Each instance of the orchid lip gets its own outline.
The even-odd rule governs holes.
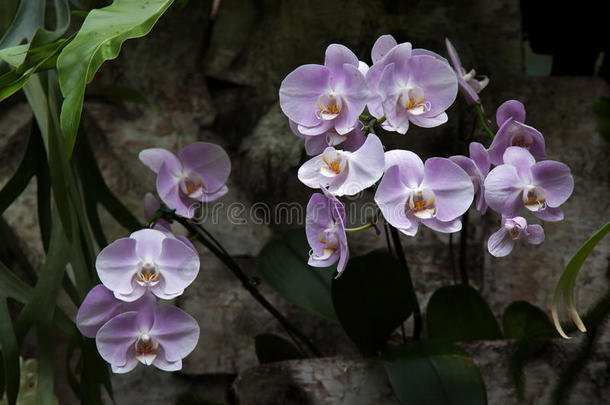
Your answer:
[[[436,216],[435,195],[433,191],[425,189],[417,189],[409,196],[406,207],[406,211],[421,219],[428,219]]]
[[[324,94],[319,97],[317,101],[318,112],[317,114],[319,119],[326,120],[331,120],[337,117],[341,113],[342,109],[342,102],[341,98],[332,93]]]
[[[546,202],[546,195],[545,191],[541,187],[537,187],[532,185],[528,185],[523,192],[523,200],[525,207],[529,210],[533,212],[541,211],[545,209],[547,205]]]
[[[204,193],[203,185],[201,179],[197,178],[193,178],[193,176],[185,176],[180,183],[180,188],[183,194],[190,198],[195,199],[201,197]]]
[[[431,103],[425,101],[425,97],[424,92],[420,87],[414,87],[402,92],[399,98],[400,104],[411,114],[416,115],[420,115],[430,111],[431,107]]]
[[[345,152],[337,151],[331,149],[324,152],[322,156],[322,163],[320,167],[320,171],[323,176],[328,177],[335,177],[343,172],[347,163],[345,158],[347,154]]]
[[[157,269],[154,263],[149,262],[145,262],[140,265],[136,274],[136,281],[139,285],[144,286],[153,286],[157,285],[160,281],[160,274]]]
[[[147,365],[151,365],[157,356],[156,350],[157,350],[159,346],[157,342],[153,342],[152,338],[148,334],[144,334],[139,337],[135,344],[136,358],[139,361],[143,364]]]

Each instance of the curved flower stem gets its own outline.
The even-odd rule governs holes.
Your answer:
[[[486,120],[482,111],[481,104],[477,103],[476,102],[475,107],[478,115],[480,119],[481,124],[485,131],[490,135],[491,139],[493,139],[495,135],[492,130],[491,130],[487,124]]]
[[[358,227],[350,228],[345,228],[345,232],[356,232],[364,230],[376,226],[372,223],[368,223],[366,224]]]
[[[248,277],[230,255],[228,255],[224,249],[217,246],[218,242],[214,243],[208,238],[212,236],[200,226],[191,222],[184,218],[172,214],[172,219],[184,226],[191,234],[197,235],[197,239],[213,253],[235,276],[242,284],[243,287],[250,293],[252,297],[262,305],[271,315],[275,317],[291,336],[293,335],[303,342],[314,355],[318,357],[322,356],[321,351],[298,329],[287,319],[262,295],[258,289],[255,281]]]
[[[393,242],[396,255],[406,272],[408,281],[410,286],[409,291],[410,298],[412,301],[414,308],[413,314],[414,319],[413,340],[419,340],[420,338],[422,327],[422,319],[421,312],[409,270],[398,230],[394,227],[388,224]]]

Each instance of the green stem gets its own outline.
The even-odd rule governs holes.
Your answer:
[[[186,219],[173,214],[170,218],[181,224],[192,234],[197,235],[197,239],[226,266],[242,284],[242,285],[251,295],[260,304],[273,316],[277,319],[290,335],[294,335],[305,344],[314,355],[318,357],[323,356],[320,351],[308,338],[287,319],[261,294],[256,285],[243,271],[230,255],[226,254],[225,250],[216,246],[218,242],[214,243],[208,237],[209,233],[198,225],[192,223]]]
[[[492,130],[491,130],[487,124],[486,120],[482,111],[481,104],[477,103],[476,102],[475,107],[478,115],[480,119],[481,124],[485,131],[490,135],[491,139],[493,139],[495,135]]]
[[[366,224],[358,227],[350,228],[345,228],[345,232],[356,232],[361,231],[372,227],[375,225],[372,223],[368,223]]]

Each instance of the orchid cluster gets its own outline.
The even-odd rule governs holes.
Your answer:
[[[85,298],[77,313],[77,325],[84,337],[95,338],[99,354],[110,364],[114,373],[125,373],[134,369],[138,363],[153,365],[162,370],[173,371],[182,369],[182,361],[196,346],[199,336],[199,327],[195,319],[180,309],[167,303],[158,303],[176,298],[195,280],[200,268],[199,254],[189,239],[181,235],[173,235],[170,222],[160,217],[151,222],[152,227],[139,230],[127,237],[116,240],[104,248],[97,257],[95,265],[101,284],[94,287]],[[227,192],[226,182],[230,172],[230,163],[227,153],[220,147],[211,143],[197,142],[182,149],[179,153],[179,158],[165,149],[145,149],[140,154],[140,160],[157,174],[157,192],[166,206],[180,216],[192,218],[196,204],[215,200]],[[144,210],[147,218],[154,217],[161,205],[152,194],[148,193],[144,199]]]
[[[474,70],[466,72],[451,42],[446,41],[450,63],[443,57],[426,49],[413,49],[410,43],[398,43],[391,35],[382,35],[373,45],[371,54],[372,66],[360,60],[344,45],[332,44],[327,48],[323,65],[311,64],[300,66],[286,76],[279,90],[280,105],[294,133],[305,140],[305,152],[312,157],[298,169],[298,178],[304,185],[322,192],[313,194],[307,206],[306,231],[310,249],[309,265],[325,267],[337,262],[338,277],[344,271],[349,255],[346,233],[345,207],[338,198],[355,195],[369,188],[374,188],[374,199],[387,223],[409,236],[415,236],[420,223],[438,232],[451,233],[462,230],[461,216],[466,213],[474,200],[477,211],[484,213],[488,206],[501,215],[501,227],[489,238],[488,251],[495,256],[507,256],[519,238],[537,245],[545,239],[541,225],[530,225],[520,214],[523,208],[543,221],[557,221],[563,218],[561,207],[573,190],[573,180],[568,166],[551,160],[535,161],[546,157],[542,133],[525,123],[525,107],[513,99],[498,107],[496,117],[499,128],[488,148],[477,142],[470,143],[469,156],[435,157],[423,161],[414,152],[406,150],[386,150],[373,128],[405,134],[412,124],[424,128],[440,126],[448,121],[447,109],[454,103],[459,89],[468,105],[475,105],[481,113],[479,94],[489,83],[488,77],[479,77]]]

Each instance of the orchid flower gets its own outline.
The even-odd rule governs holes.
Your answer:
[[[496,121],[499,128],[488,150],[491,163],[495,165],[502,165],[502,158],[506,149],[511,146],[518,146],[526,149],[537,159],[542,159],[546,158],[544,137],[539,131],[532,127],[524,124],[526,114],[524,105],[520,102],[516,100],[508,100],[499,107],[496,112]]]
[[[531,153],[520,147],[511,146],[506,149],[503,156],[503,164],[494,168],[487,176],[484,183],[485,193],[485,200],[490,207],[503,215],[511,218],[517,216],[524,206],[536,216],[547,221],[558,221],[563,219],[563,212],[560,207],[569,197],[573,191],[574,183],[569,167],[562,163],[550,160],[542,161],[537,163]]]
[[[342,274],[346,266],[349,254],[345,229],[345,224],[346,218],[345,209],[342,203],[326,189],[323,186],[321,189],[324,194],[316,193],[312,195],[307,206],[306,229],[306,233],[309,244],[312,248],[308,264],[315,267],[327,267],[338,261],[337,268],[338,273],[337,277]]]
[[[143,307],[154,305],[157,300],[149,291],[133,302],[127,302],[117,299],[111,291],[103,285],[99,284],[91,289],[83,301],[77,312],[76,321],[77,326],[83,335],[90,338],[94,338],[101,327],[111,319],[121,313],[129,311],[137,311]]]
[[[360,64],[357,57],[347,47],[337,44],[330,44],[326,51],[324,65],[308,64],[299,67],[286,76],[282,82],[279,91],[280,107],[287,117],[298,125],[298,131],[305,135],[316,135],[323,134],[333,127],[338,134],[344,135],[353,130],[358,123],[358,118],[364,109],[370,93],[364,77],[359,68],[365,69]]]
[[[491,235],[488,241],[488,250],[490,254],[496,257],[504,257],[511,253],[513,249],[516,240],[525,239],[528,243],[536,245],[542,243],[545,238],[544,230],[541,225],[528,225],[526,219],[520,216],[512,218],[508,218],[503,216],[500,229]]]
[[[386,172],[376,191],[375,200],[387,222],[409,236],[415,236],[420,222],[432,229],[440,232],[449,233],[456,232],[461,229],[461,222],[458,217],[467,211],[473,200],[474,194],[474,188],[470,176],[455,163],[448,159],[442,158],[430,158],[424,163],[415,153],[404,150],[393,150],[386,153]]]
[[[386,34],[377,40],[373,47],[372,53],[373,65],[368,71],[366,77],[369,87],[377,92],[368,102],[369,113],[378,118],[385,116],[386,120],[381,124],[384,129],[404,134],[408,129],[410,122],[418,126],[427,128],[438,126],[446,122],[448,118],[445,111],[455,100],[458,88],[456,75],[445,59],[430,51],[419,49],[413,50],[410,43],[397,44],[393,37]]]
[[[131,234],[129,238],[122,238],[115,241],[102,250],[96,259],[96,266],[99,277],[103,284],[114,293],[115,297],[121,300],[130,302],[142,297],[149,290],[158,297],[164,299],[171,299],[182,294],[184,290],[197,276],[200,264],[198,255],[192,248],[172,236],[160,231],[151,229],[144,229]]]
[[[377,135],[369,134],[361,147],[354,152],[337,150],[330,146],[325,149],[323,153],[305,162],[298,170],[298,177],[301,182],[310,188],[328,187],[328,191],[336,196],[353,195],[371,186],[382,176],[384,169],[384,155],[383,146]]]
[[[329,146],[333,147],[340,144],[345,151],[354,151],[358,149],[362,146],[366,139],[365,135],[359,124],[353,130],[343,135],[338,134],[334,128],[331,128],[326,132],[316,135],[305,135],[298,130],[298,124],[292,121],[289,121],[290,127],[295,134],[305,140],[305,150],[308,155],[313,156],[320,154]]]
[[[102,358],[111,364],[113,373],[126,373],[134,369],[139,362],[146,365],[153,365],[162,370],[169,371],[174,371],[182,369],[182,359],[188,355],[196,346],[199,336],[199,327],[195,319],[176,307],[168,305],[144,307],[137,311],[128,311],[114,317],[103,325],[96,334],[96,342],[98,350]]]
[[[225,184],[230,173],[231,167],[228,155],[219,145],[203,142],[196,142],[182,149],[178,154],[179,158],[172,153],[164,149],[154,148],[142,150],[139,155],[139,159],[147,166],[157,174],[157,191],[163,202],[171,209],[175,209],[177,214],[184,217],[192,218],[194,214],[194,202],[211,202],[221,197],[227,193],[228,189]]]
[[[484,196],[484,181],[490,169],[490,163],[487,151],[480,143],[472,142],[469,147],[470,158],[460,155],[452,156],[449,159],[460,166],[470,177],[473,183],[476,198],[475,203],[477,211],[482,214],[486,213],[487,205]]]
[[[463,68],[458,54],[450,41],[446,37],[445,41],[448,53],[457,77],[459,89],[466,101],[469,105],[480,102],[479,94],[488,84],[490,79],[486,76],[484,76],[479,80],[477,78],[475,70],[473,69],[468,72]]]

